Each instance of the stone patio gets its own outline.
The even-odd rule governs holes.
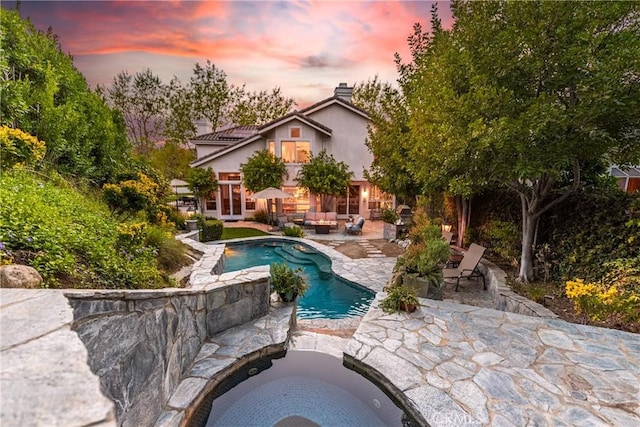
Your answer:
[[[306,240],[309,244],[331,257],[335,273],[379,293],[365,318],[346,321],[301,321],[288,344],[291,349],[321,351],[340,357],[373,381],[389,389],[415,418],[431,426],[614,425],[640,425],[640,335],[618,331],[572,324],[557,319],[533,317],[446,301],[421,300],[422,306],[414,313],[385,314],[378,307],[396,258],[380,257],[351,259],[323,243]],[[71,328],[73,312],[62,291],[0,289],[0,381],[0,422],[1,426],[48,425],[116,425],[112,403],[100,394],[98,378],[87,367],[87,351]],[[249,347],[251,355],[283,338],[286,314],[275,316],[276,335],[270,334],[268,319],[238,328],[242,331],[235,339],[232,331],[223,334],[225,342],[210,341],[204,345],[180,393],[176,394],[160,422],[162,426],[178,424],[192,390],[188,384],[197,382],[202,388],[216,379],[222,347],[228,360],[239,360]],[[208,266],[201,263],[196,274],[199,283],[217,279]],[[271,336],[265,340],[248,340],[246,347],[240,337]],[[247,332],[247,328],[262,328],[258,335]],[[501,295],[505,291],[498,286],[494,292]]]

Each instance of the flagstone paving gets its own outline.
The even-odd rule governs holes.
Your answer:
[[[620,331],[573,324],[561,320],[530,317],[447,301],[420,300],[422,305],[415,313],[386,314],[377,307],[385,293],[379,293],[367,314],[361,319],[300,321],[289,343],[289,348],[321,351],[344,358],[345,362],[390,390],[416,419],[432,426],[544,426],[640,426],[640,335]],[[2,322],[0,379],[4,380],[1,388],[0,419],[3,425],[22,425],[25,420],[47,419],[52,422],[31,425],[75,425],[64,420],[88,418],[86,425],[115,425],[112,405],[99,394],[97,378],[88,370],[82,344],[69,329],[72,319],[70,307],[59,291],[3,290],[0,315]],[[367,258],[351,259],[325,244],[306,240],[331,258],[334,272],[375,292],[382,292],[391,275],[396,260],[392,257],[376,257],[368,244],[358,244],[372,253]],[[284,316],[277,321],[278,341],[288,332]],[[236,353],[229,345],[228,358],[242,357],[246,349],[237,344]],[[34,360],[26,377],[20,374],[21,360]],[[58,363],[76,376],[54,375]],[[79,354],[63,364],[51,356]],[[175,402],[191,393],[188,380],[184,386],[185,394],[175,394]],[[202,360],[215,360],[221,352],[216,348]],[[71,383],[78,384],[78,375],[85,377],[86,387],[73,387]],[[202,386],[208,379],[201,376],[190,381]],[[171,425],[179,417],[167,417],[165,425]],[[34,385],[34,380],[44,382],[42,387]],[[78,404],[83,398],[92,404]],[[479,287],[470,282],[470,290]],[[41,297],[44,304],[34,304]],[[35,310],[46,305],[47,310]],[[53,376],[43,375],[51,370]]]

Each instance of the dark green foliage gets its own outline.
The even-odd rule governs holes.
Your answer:
[[[221,220],[213,219],[206,219],[200,230],[199,239],[202,242],[214,241],[218,240],[222,237],[223,231],[223,223]]]
[[[407,286],[401,285],[398,285],[387,288],[387,295],[380,303],[380,308],[387,313],[395,313],[406,309],[407,305],[419,306],[419,301],[414,290]]]
[[[518,225],[513,222],[496,220],[492,220],[479,229],[479,235],[478,239],[482,242],[483,246],[487,247],[489,252],[497,257],[501,260],[517,267],[521,250],[520,246],[521,238],[521,231]]]
[[[323,150],[316,157],[312,154],[308,163],[303,164],[296,178],[296,180],[301,187],[308,189],[310,193],[318,195],[338,196],[342,196],[346,195],[353,173],[349,168],[347,164],[341,161],[337,162],[334,157]]]
[[[553,264],[557,266],[556,274],[563,279],[571,280],[581,278],[588,282],[599,280],[614,268],[611,263],[637,259],[640,255],[640,228],[634,221],[640,221],[640,196],[628,194],[615,189],[608,191],[604,190],[591,193],[577,192],[551,212],[541,229],[550,230],[548,235],[543,236],[548,240],[552,252],[551,257]]]
[[[155,248],[157,252],[157,260],[159,268],[165,271],[175,271],[182,266],[187,264],[188,260],[185,254],[185,248],[184,244],[174,238],[173,234],[160,227],[151,226],[147,229],[144,244],[149,247]]]
[[[0,124],[21,129],[46,143],[47,149],[44,161],[63,175],[88,182],[94,185],[109,181],[126,162],[132,147],[127,142],[122,116],[108,107],[101,95],[90,90],[83,76],[73,65],[72,58],[61,51],[56,34],[39,32],[29,21],[20,19],[19,12],[3,9],[0,24],[0,44],[2,48],[0,59],[0,89],[2,96],[0,107]]]
[[[305,234],[302,228],[297,226],[292,226],[294,227],[285,227],[282,232],[283,236],[294,237],[302,238]]]
[[[286,165],[282,159],[275,156],[265,149],[254,153],[245,163],[241,165],[241,170],[244,184],[247,189],[254,193],[269,187],[280,188],[286,175],[288,177]]]
[[[57,185],[24,172],[16,171],[4,174],[0,179],[0,240],[5,248],[0,251],[2,262],[6,261],[31,265],[43,276],[45,287],[105,288],[136,289],[172,286],[171,282],[157,267],[157,248],[144,245],[145,223],[121,224],[113,218],[104,204],[96,197],[86,197],[68,185]]]
[[[308,286],[304,277],[302,274],[302,268],[292,269],[284,263],[273,263],[270,267],[271,291],[278,293],[285,302],[293,301],[297,296],[303,296],[306,291]]]
[[[187,178],[188,188],[192,191],[194,195],[200,199],[206,198],[210,194],[218,189],[218,182],[214,171],[210,168],[205,169],[201,168],[192,168],[189,177]],[[203,204],[201,201],[200,205],[201,213],[203,210]]]
[[[382,220],[387,223],[395,224],[395,223],[399,218],[399,217],[395,210],[391,209],[384,209],[382,213]]]

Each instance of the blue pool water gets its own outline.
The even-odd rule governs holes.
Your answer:
[[[297,314],[299,318],[323,318],[336,319],[355,316],[363,316],[367,311],[374,296],[372,292],[338,277],[332,273],[330,260],[309,246],[297,242],[275,241],[262,241],[256,242],[233,244],[228,244],[225,251],[225,272],[235,271],[250,267],[284,262],[292,268],[302,267],[304,276],[310,286],[304,296],[298,298]]]

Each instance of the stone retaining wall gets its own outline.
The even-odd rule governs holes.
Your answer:
[[[496,265],[483,259],[479,266],[480,269],[485,276],[488,291],[493,299],[495,309],[534,317],[553,318],[559,317],[547,308],[524,297],[512,291],[506,284],[506,273]]]
[[[269,267],[256,267],[231,276],[215,275],[224,259],[219,255],[220,247],[204,245],[191,241],[191,245],[204,252],[191,276],[197,283],[187,289],[137,290],[69,291],[65,293],[74,311],[74,321],[72,326],[88,350],[90,369],[99,376],[103,393],[115,402],[118,424],[125,426],[152,425],[182,380],[205,340],[222,331],[266,315],[269,311]]]

